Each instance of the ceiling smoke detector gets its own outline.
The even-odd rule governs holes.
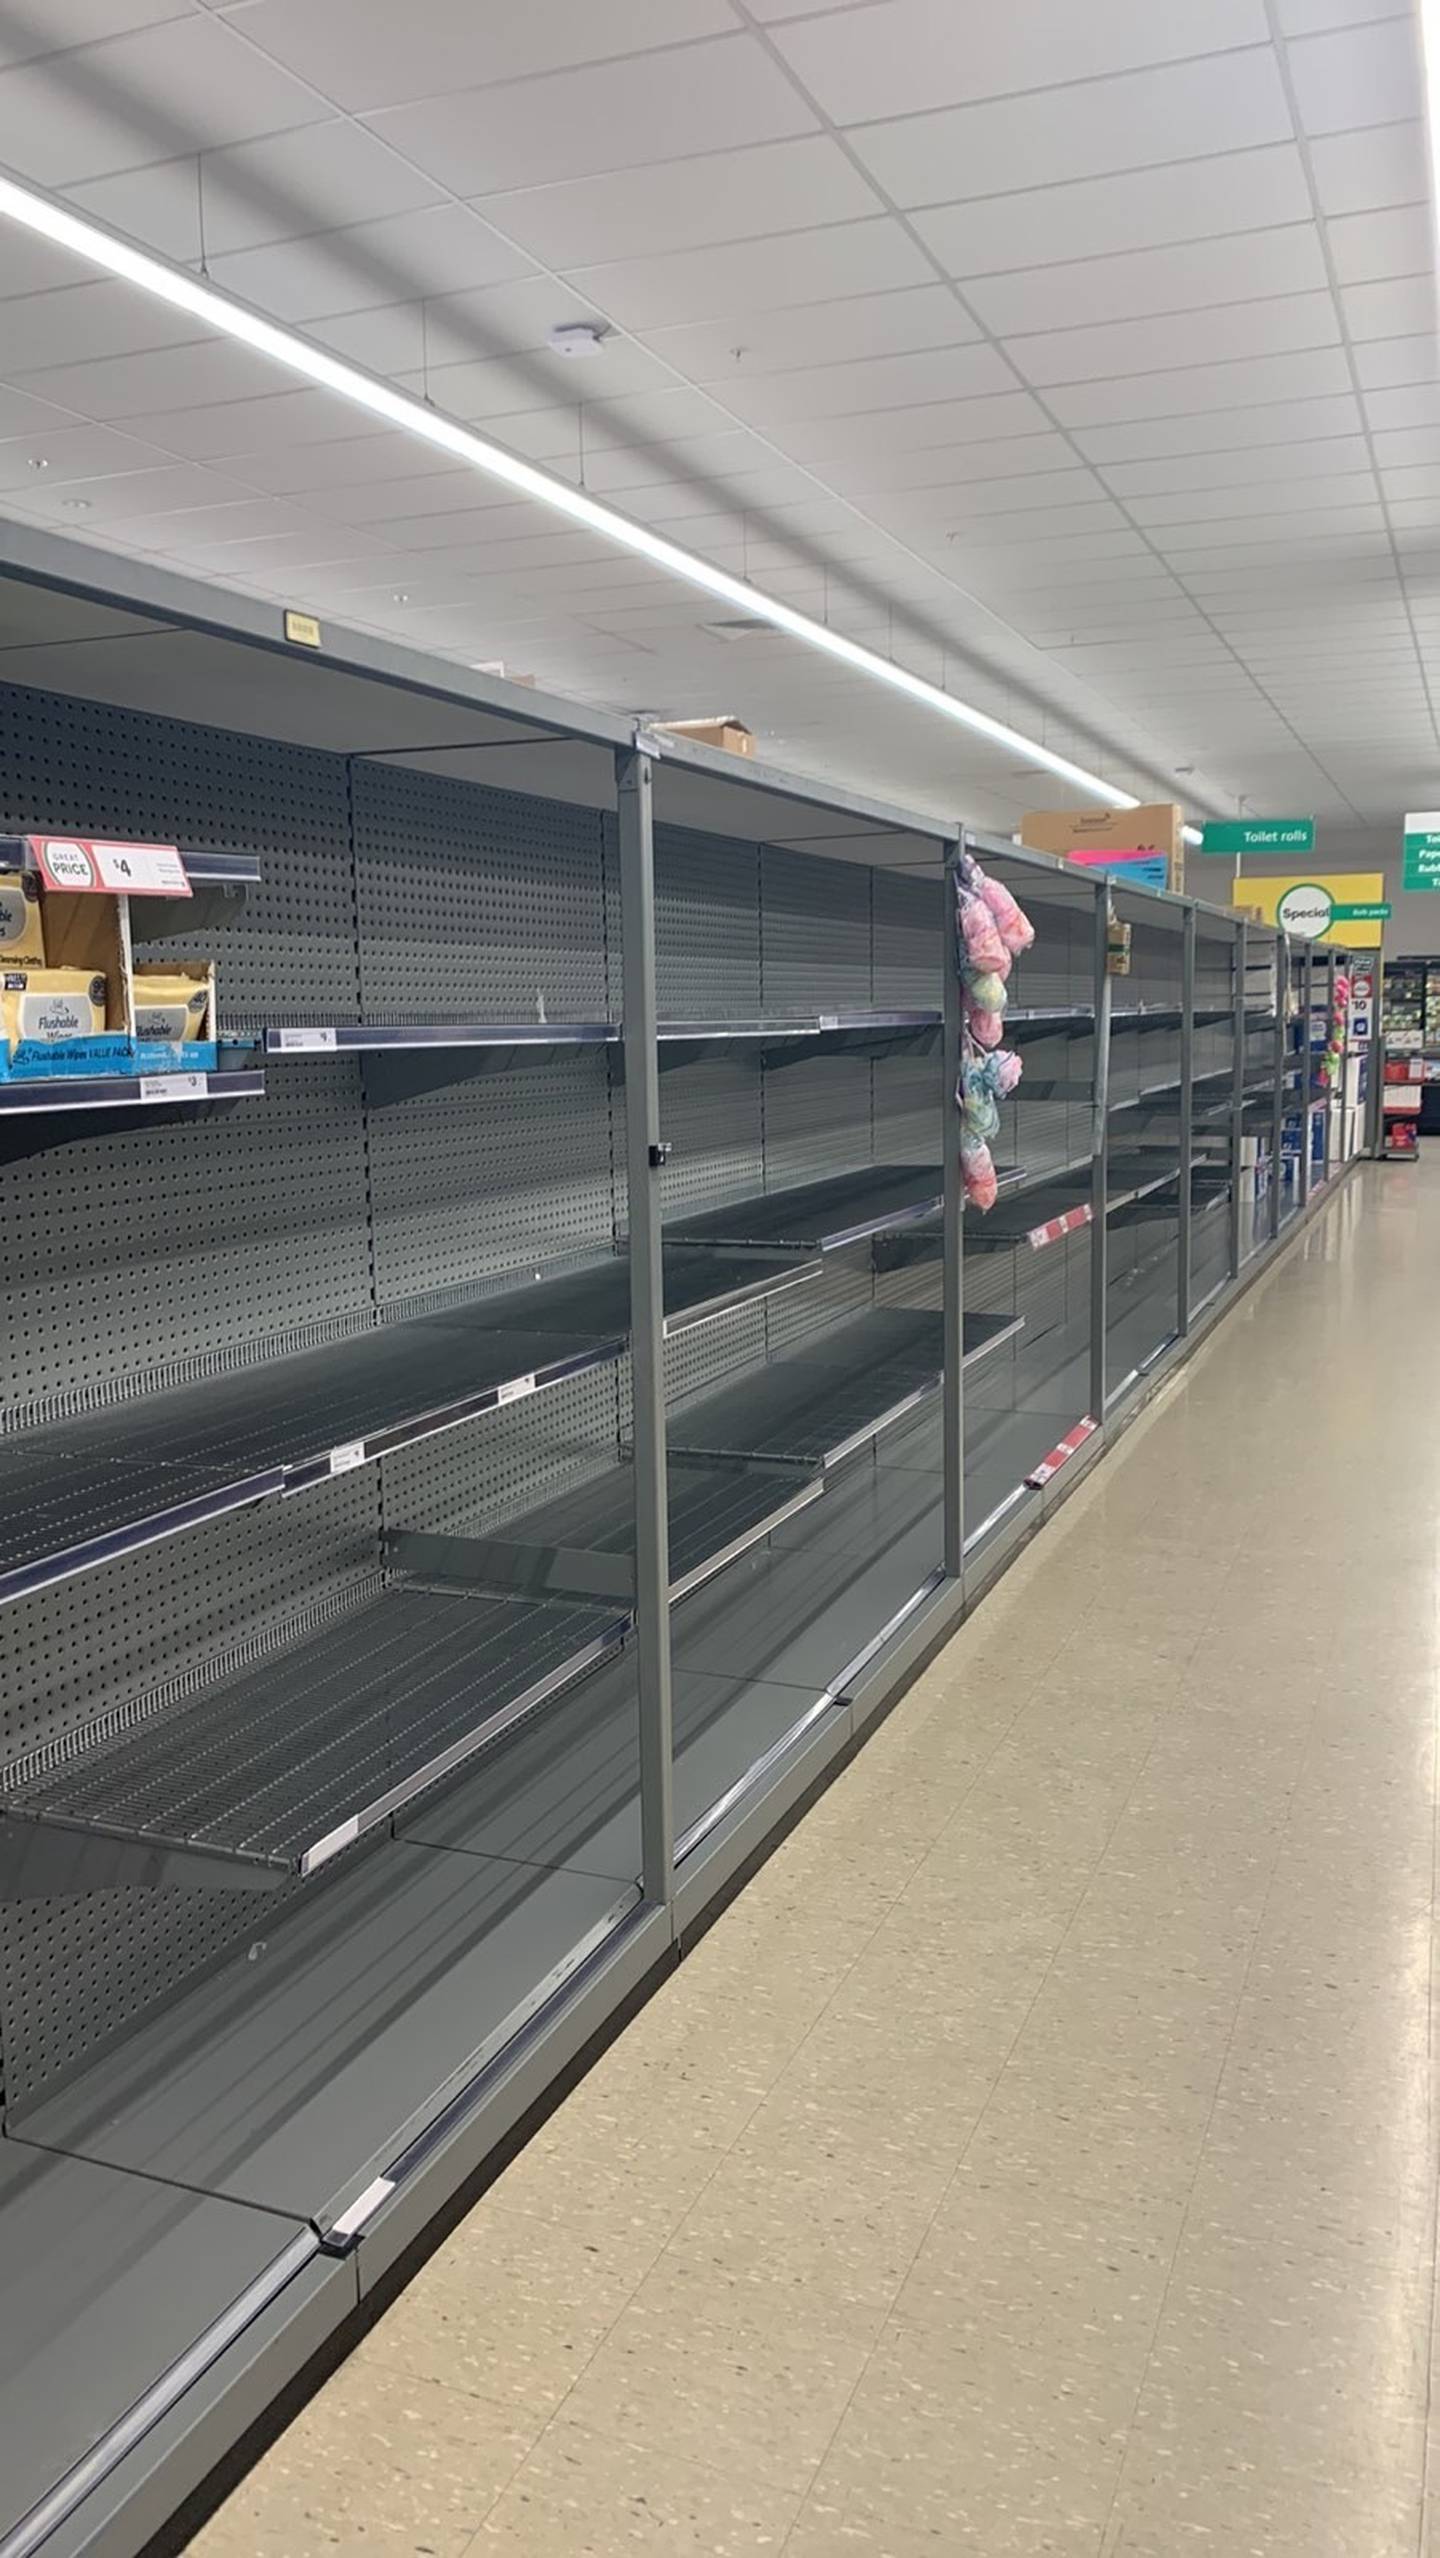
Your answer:
[[[606,332],[599,324],[579,322],[555,325],[548,333],[547,344],[550,351],[569,360],[586,360],[602,351]]]

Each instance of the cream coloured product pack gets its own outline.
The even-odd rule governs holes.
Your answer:
[[[203,963],[161,965],[135,962],[130,976],[134,1034],[137,1039],[179,1042],[213,1038],[213,968]]]
[[[46,956],[43,921],[37,883],[33,873],[0,870],[0,963],[45,964]]]
[[[47,1045],[91,1038],[106,1029],[107,989],[105,977],[79,968],[5,967],[0,972],[0,1012],[10,1055],[24,1042]]]

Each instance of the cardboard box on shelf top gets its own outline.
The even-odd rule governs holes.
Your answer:
[[[1020,842],[1027,848],[1047,853],[1060,860],[1076,860],[1091,868],[1103,868],[1119,882],[1184,890],[1183,812],[1177,803],[1160,803],[1129,809],[1046,810],[1027,813],[1021,821]],[[1164,876],[1145,876],[1140,865],[1164,861]],[[1132,875],[1119,867],[1126,856],[1138,865]]]
[[[734,715],[724,714],[698,719],[657,723],[663,733],[672,734],[709,747],[748,756],[754,753],[753,733]]]

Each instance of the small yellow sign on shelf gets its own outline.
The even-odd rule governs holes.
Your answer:
[[[318,619],[306,613],[288,609],[284,612],[284,636],[290,643],[318,649],[322,644],[321,628]]]

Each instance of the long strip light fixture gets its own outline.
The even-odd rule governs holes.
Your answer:
[[[368,413],[543,505],[668,573],[1003,747],[1014,750],[1118,810],[1139,806],[1138,799],[1016,729],[596,500],[423,401],[276,323],[211,283],[140,248],[32,187],[0,175],[0,214]]]

